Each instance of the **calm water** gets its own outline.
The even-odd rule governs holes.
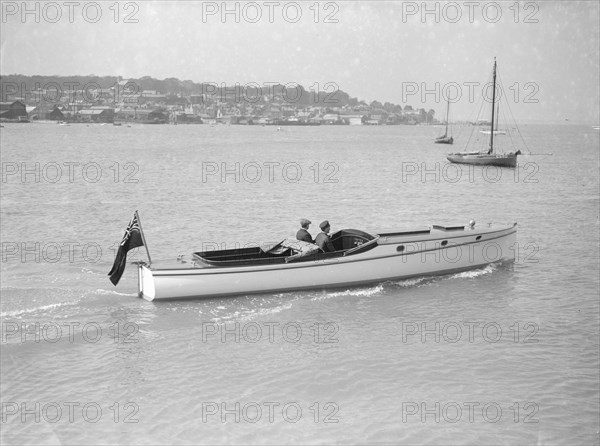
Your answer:
[[[1,358],[2,444],[284,444],[360,443],[381,444],[597,444],[599,440],[599,133],[588,126],[525,126],[521,129],[531,151],[554,156],[522,156],[515,171],[449,166],[444,159],[449,147],[431,144],[440,127],[343,127],[291,128],[220,126],[60,126],[51,124],[5,125],[0,132],[2,149],[2,331]],[[299,292],[185,302],[151,303],[136,298],[136,272],[130,265],[117,288],[106,277],[125,227],[138,208],[153,261],[204,248],[276,241],[295,233],[299,217],[311,218],[313,236],[320,221],[328,218],[334,231],[346,227],[373,230],[470,221],[519,222],[516,262],[451,276],[379,284],[346,290]],[[144,249],[129,259],[145,259]],[[460,140],[450,150],[461,150]]]

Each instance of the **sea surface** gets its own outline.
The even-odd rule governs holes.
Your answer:
[[[461,150],[465,137],[455,132],[454,146],[432,144],[443,128],[430,126],[335,126],[305,127],[178,125],[63,125],[36,123],[3,125],[0,131],[2,171],[1,202],[1,443],[41,445],[122,444],[370,444],[586,445],[599,443],[599,132],[585,125],[521,125],[529,155],[520,156],[516,170],[448,165],[444,153]],[[116,288],[107,277],[126,226],[138,209],[151,260],[168,259],[195,251],[273,242],[295,235],[300,217],[312,220],[310,232],[316,236],[319,221],[329,220],[333,229],[354,228],[370,231],[448,223],[519,222],[514,264],[492,265],[465,273],[344,289],[308,291],[188,301],[148,302],[137,297],[136,267],[129,265]],[[129,261],[148,259],[145,248],[130,252]]]

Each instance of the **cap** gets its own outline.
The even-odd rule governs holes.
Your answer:
[[[322,229],[320,230],[324,230],[325,228],[330,226],[329,222],[327,221],[329,220],[324,220],[326,221],[321,222],[319,226]]]
[[[305,226],[311,224],[311,221],[307,219],[303,218],[299,220],[301,221],[300,222],[301,226]]]

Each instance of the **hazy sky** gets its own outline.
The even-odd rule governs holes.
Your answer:
[[[194,1],[132,2],[93,2],[80,1],[72,7],[62,2],[28,2],[29,13],[23,16],[22,2],[2,2],[1,47],[1,74],[86,74],[189,79],[197,82],[234,83],[296,83],[328,92],[334,84],[352,96],[367,101],[377,100],[435,109],[439,118],[445,114],[443,91],[455,95],[460,87],[461,96],[452,109],[452,117],[456,119],[472,117],[484,84],[490,80],[493,57],[497,56],[499,71],[513,115],[522,120],[581,121],[597,124],[599,119],[600,51],[600,3],[596,0],[577,2],[476,2],[375,2],[371,1],[337,2],[199,2]],[[231,12],[223,16],[224,6]]]

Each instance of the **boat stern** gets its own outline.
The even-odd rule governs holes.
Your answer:
[[[146,265],[141,262],[138,266],[138,297],[142,298],[149,301],[153,301],[156,295],[155,288],[154,280],[152,270]]]

